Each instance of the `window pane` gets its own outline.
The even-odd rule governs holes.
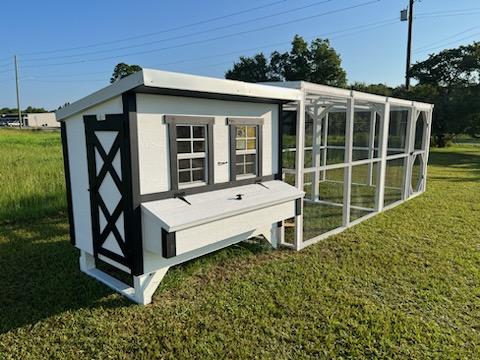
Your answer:
[[[256,149],[256,140],[254,139],[250,140],[248,140],[247,143],[247,149],[252,150]]]
[[[250,126],[248,127],[247,128],[247,136],[250,137],[256,137],[256,127],[254,126]]]
[[[193,144],[193,151],[196,152],[205,152],[205,142],[203,141],[194,141]]]
[[[193,181],[204,181],[204,170],[202,169],[200,170],[195,170],[191,173],[193,173]]]
[[[199,158],[195,159],[192,159],[192,168],[203,168],[204,166],[204,158]]]
[[[236,143],[236,150],[245,150],[246,148],[246,141],[244,140],[237,140]]]
[[[190,126],[176,126],[177,136],[177,138],[190,138]]]
[[[255,159],[256,155],[254,154],[247,154],[249,155],[245,155],[245,162],[248,163],[255,163]]]
[[[250,174],[254,174],[256,173],[255,168],[255,164],[248,164],[244,167],[246,167],[246,173]]]
[[[239,175],[245,174],[244,167],[243,165],[236,165],[236,174]]]
[[[178,176],[179,180],[178,178],[179,183],[191,182],[190,173],[190,171],[188,170],[186,171],[180,171]]]
[[[180,153],[191,153],[191,142],[189,141],[177,141],[177,152]]]
[[[193,137],[196,138],[204,138],[205,136],[205,127],[203,126],[194,126],[193,129]]]
[[[246,135],[246,127],[242,126],[237,126],[236,129],[236,137],[239,138],[244,138]]]
[[[242,155],[236,155],[236,163],[239,164],[244,163],[245,161],[244,157],[246,156]]]
[[[190,167],[190,159],[183,159],[179,160],[179,169],[189,169]]]

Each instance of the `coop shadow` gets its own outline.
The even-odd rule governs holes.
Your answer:
[[[452,168],[452,169],[467,170],[472,171],[473,176],[457,178],[453,176],[443,176],[429,175],[432,179],[436,179],[451,182],[457,182],[476,181],[480,180],[480,156],[476,154],[472,154],[463,152],[458,152],[451,150],[453,151],[437,152],[432,152],[429,157],[429,166],[438,166]]]
[[[112,291],[89,278],[78,270],[78,252],[66,240],[68,236],[68,227],[64,218],[38,220],[32,223],[25,222],[21,224],[0,224],[0,283],[2,290],[0,297],[0,334],[28,324],[33,324],[43,319],[63,312],[82,308],[113,307],[130,305],[127,301],[121,298],[107,297]]]
[[[0,283],[2,290],[0,297],[0,334],[7,332],[26,325],[34,324],[42,320],[65,312],[86,309],[128,307],[137,305],[120,296],[110,296],[116,292],[80,271],[78,262],[79,252],[68,242],[69,234],[66,219],[62,218],[43,219],[28,223],[0,224]],[[215,266],[242,256],[248,256],[267,251],[268,245],[263,241],[247,241],[206,255],[174,267],[169,271],[157,293],[158,297],[164,292],[175,288],[199,271],[204,271],[210,266]]]

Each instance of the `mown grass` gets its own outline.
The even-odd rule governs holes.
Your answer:
[[[59,132],[42,132],[27,130],[4,129],[0,131],[0,222],[20,220],[26,221],[36,218],[57,214],[65,209],[66,204],[63,167],[60,136]]]
[[[78,254],[68,243],[68,229],[65,215],[45,217],[32,221],[14,221],[0,226],[0,359],[79,358],[276,358],[418,358],[480,358],[480,150],[477,146],[436,150],[431,153],[427,193],[348,230],[297,253],[287,250],[273,251],[263,244],[244,243],[193,261],[170,270],[150,306],[136,306],[79,272],[77,264]],[[43,175],[32,168],[29,175],[41,179]],[[42,138],[50,134],[34,134]]]

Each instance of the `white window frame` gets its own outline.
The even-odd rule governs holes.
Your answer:
[[[165,122],[169,127],[170,159],[170,186],[171,190],[179,190],[194,187],[204,186],[213,184],[214,180],[213,165],[213,131],[214,117],[187,115],[165,115]],[[191,182],[179,182],[179,175],[181,171],[179,167],[179,161],[187,159],[191,160],[200,158],[204,158],[204,181],[193,181],[193,173],[194,168],[190,167]],[[177,126],[190,126],[190,138],[177,138]],[[183,141],[191,143],[191,152],[187,153],[178,153],[178,143]],[[196,126],[204,126],[204,138],[195,138],[193,134],[193,128]],[[194,152],[193,147],[194,141],[204,141],[205,151],[201,152]]]

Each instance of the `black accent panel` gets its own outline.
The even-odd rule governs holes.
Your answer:
[[[299,198],[295,200],[295,215],[297,216],[301,215],[302,211],[302,198]]]
[[[87,151],[87,158],[89,178],[93,244],[94,255],[97,259],[99,254],[129,268],[132,275],[141,275],[143,271],[143,254],[141,228],[141,220],[138,169],[138,161],[135,94],[123,94],[124,114],[107,114],[104,120],[98,122],[96,115],[84,116]],[[99,191],[104,180],[108,174],[111,178],[120,195],[120,200],[111,213]],[[116,133],[111,149],[104,149],[96,134],[103,131]],[[112,251],[103,246],[109,237],[114,239],[121,253]],[[120,157],[119,165],[122,173],[118,173],[113,163],[118,153]],[[117,227],[117,222],[123,214],[123,230]],[[106,223],[103,229],[100,228],[100,214],[104,217]],[[97,159],[101,159],[102,164],[97,164]]]
[[[132,275],[139,275],[143,274],[143,250],[141,212],[140,179],[139,170],[137,109],[136,94],[132,92],[122,93],[123,110],[123,114],[126,121],[126,136],[125,140],[126,144],[125,155],[122,165],[127,171],[125,179],[127,183],[130,183],[130,191],[126,192],[127,206],[126,214],[129,219],[127,229],[127,236],[130,241],[130,247],[132,254]]]
[[[164,229],[162,229],[162,256],[165,258],[170,258],[176,256],[176,233],[174,232],[169,232]]]
[[[264,157],[263,150],[263,126],[261,125],[257,125],[257,138],[256,142],[257,160],[257,177],[261,177],[263,173],[263,155]]]
[[[276,176],[276,180],[284,180],[282,179],[283,171],[283,105],[279,103],[278,108],[278,150],[277,148],[278,154],[278,166]]]
[[[236,180],[236,126],[234,125],[229,125],[229,162],[230,172],[229,170],[230,177],[230,181],[233,182]]]
[[[64,171],[66,187],[67,204],[69,225],[70,239],[72,245],[75,245],[75,230],[73,212],[71,184],[70,170],[69,163],[69,156],[67,139],[66,124],[62,120],[61,125],[61,137],[63,154],[64,166]]]

